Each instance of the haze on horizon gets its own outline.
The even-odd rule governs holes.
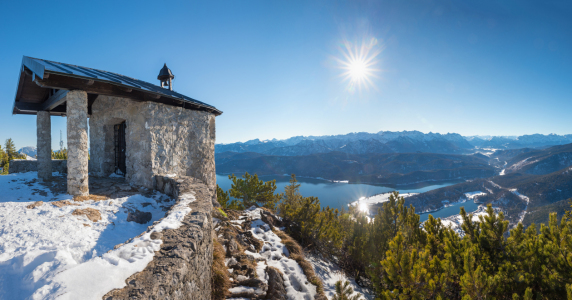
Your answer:
[[[187,3],[182,1],[159,5],[152,1],[80,3],[68,1],[55,3],[38,1],[4,3],[0,20],[0,66],[0,143],[11,136],[18,148],[36,144],[35,116],[11,115],[17,81],[17,71],[24,55],[110,71],[157,84],[156,76],[165,62],[175,74],[174,90],[214,106],[224,112],[217,120],[217,143],[229,143],[257,139],[284,139],[295,136],[337,135],[352,132],[366,132],[416,130],[423,132],[456,133],[466,136],[479,135],[570,134],[572,126],[570,95],[572,91],[572,18],[572,4],[561,2],[524,3],[520,1],[472,1],[468,2],[416,1],[412,4],[399,1],[272,1]],[[59,130],[65,131],[65,118],[52,117],[52,146],[59,149]],[[55,21],[53,15],[66,15]]]

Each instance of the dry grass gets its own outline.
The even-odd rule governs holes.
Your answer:
[[[227,215],[228,218],[232,220],[238,220],[240,216],[241,216],[243,212],[241,211],[234,210],[228,209],[224,209],[224,211]]]
[[[38,201],[34,203],[27,206],[25,207],[28,209],[33,209],[42,205],[43,205],[43,201]]]
[[[63,207],[64,206],[70,205],[74,206],[78,206],[80,204],[77,204],[73,203],[68,200],[58,200],[60,201],[55,201],[51,202],[51,204],[59,208]]]
[[[83,209],[77,209],[72,212],[72,215],[81,216],[79,215],[84,215],[90,220],[93,222],[97,222],[97,221],[101,220],[101,215],[99,211],[95,209],[91,208],[87,208]]]
[[[81,202],[90,200],[99,201],[106,200],[110,199],[106,196],[99,195],[95,195],[89,194],[91,195],[79,196],[74,196],[73,199],[74,201]]]
[[[280,238],[290,253],[289,258],[295,260],[302,269],[309,281],[317,287],[317,292],[322,298],[327,299],[324,292],[323,284],[320,278],[316,275],[312,266],[305,258],[303,252],[302,247],[293,239],[288,235],[282,231],[278,230],[273,230]]]
[[[273,232],[279,236],[282,241],[282,242],[286,247],[288,249],[289,253],[294,254],[303,255],[303,251],[301,246],[293,239],[288,235],[282,231],[274,229]]]
[[[264,244],[265,243],[261,240],[256,239],[258,238],[253,237],[249,239],[254,246],[256,250],[256,252],[260,252],[261,251]]]
[[[231,283],[229,279],[229,274],[225,265],[225,252],[223,246],[214,238],[213,245],[214,243],[213,256],[211,286],[212,290],[211,297],[212,300],[221,300],[226,298],[229,293],[228,291],[231,286]]]

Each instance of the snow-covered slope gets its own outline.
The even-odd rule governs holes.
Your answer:
[[[36,172],[0,176],[0,261],[0,299],[99,299],[112,289],[125,286],[125,281],[130,275],[143,270],[160,248],[161,240],[151,240],[151,233],[168,228],[178,228],[183,218],[190,210],[187,204],[195,199],[190,195],[176,205],[168,196],[158,193],[136,194],[96,201],[73,201],[71,196],[52,192],[49,186],[38,183]],[[146,216],[138,223],[130,221],[137,214]]]
[[[30,146],[25,146],[27,147],[23,147],[19,150],[17,151],[21,154],[25,154],[33,158],[37,155],[37,151],[36,147]]]
[[[218,240],[223,246],[226,252],[225,264],[232,284],[229,290],[230,294],[227,299],[274,299],[272,295],[273,291],[283,290],[286,295],[283,299],[306,300],[332,298],[335,293],[335,281],[340,280],[349,280],[357,293],[363,293],[367,300],[371,298],[366,290],[361,288],[352,280],[343,274],[339,267],[325,259],[307,253],[302,256],[290,251],[286,245],[291,242],[283,241],[284,235],[278,227],[271,226],[273,222],[280,222],[278,218],[260,208],[253,207],[246,210],[239,215],[229,212],[228,217],[220,215],[221,219],[213,218]],[[324,293],[320,294],[317,287],[308,276],[317,276],[323,283]],[[300,258],[304,259],[315,275],[308,275],[299,263]],[[277,271],[282,280],[272,279]]]

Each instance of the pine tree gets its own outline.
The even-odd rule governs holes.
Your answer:
[[[221,206],[225,209],[241,210],[245,209],[241,202],[238,201],[234,199],[230,201],[229,193],[224,191],[217,183],[217,200]]]
[[[1,145],[0,146],[0,167],[3,166],[4,161],[5,153]]]
[[[67,150],[68,149],[64,148],[62,150],[55,152],[52,149],[51,158],[54,159],[67,160]]]
[[[2,171],[0,171],[0,175],[7,173],[6,171],[8,167],[7,164],[7,157],[1,145],[0,146],[0,168],[2,168]]]
[[[5,141],[5,150],[4,150],[6,154],[8,162],[11,160],[16,159],[24,158],[26,157],[18,153],[15,147],[13,140],[10,138]]]
[[[354,293],[353,289],[350,285],[349,281],[346,281],[342,283],[341,279],[340,281],[335,282],[335,289],[336,293],[333,298],[333,300],[361,300],[361,296],[359,294],[352,296],[353,292]]]
[[[258,179],[258,175],[250,175],[247,171],[241,178],[237,178],[234,174],[228,176],[233,182],[233,183],[229,192],[231,197],[241,200],[244,207],[249,207],[253,205],[264,206],[273,210],[276,204],[280,199],[280,195],[275,195],[274,192],[276,189],[276,180],[273,180],[265,182]]]
[[[291,215],[295,209],[294,208],[300,205],[302,197],[299,191],[300,184],[297,182],[296,177],[293,173],[290,180],[290,184],[286,186],[283,195],[283,199],[278,205],[278,212],[284,217],[292,219]]]

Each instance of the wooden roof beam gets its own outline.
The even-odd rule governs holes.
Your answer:
[[[145,101],[144,96],[144,92],[134,90],[130,88],[120,86],[111,84],[78,78],[67,77],[59,75],[53,74],[48,78],[41,80],[37,77],[34,82],[39,86],[45,88],[72,90],[85,90],[87,93],[121,97],[132,99],[138,101]]]
[[[60,105],[64,102],[66,101],[66,96],[69,91],[67,90],[60,90],[48,98],[45,102],[43,102],[41,106],[41,110],[45,111],[49,111]]]

